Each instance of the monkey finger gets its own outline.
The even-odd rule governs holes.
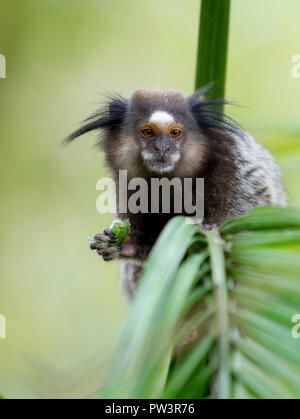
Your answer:
[[[94,239],[98,241],[107,241],[111,238],[109,236],[102,232],[100,233],[98,233],[94,235]]]
[[[111,228],[105,228],[103,231],[103,233],[109,237],[110,237],[111,240],[115,240],[115,237],[113,233],[110,229]]]
[[[110,245],[114,242],[114,239],[112,239],[111,235],[109,235],[103,232],[99,233],[94,236],[94,239],[100,242],[105,245],[105,243],[108,247]]]
[[[110,255],[105,254],[103,255],[102,256],[104,261],[110,261],[115,259],[116,257],[115,255],[109,254]]]
[[[108,247],[107,243],[98,242],[94,242],[96,243],[92,243],[90,246],[90,249],[94,250],[97,249],[95,250],[100,249],[104,249]]]
[[[101,256],[102,256],[105,261],[112,260],[120,256],[120,246],[115,246],[113,247],[108,247],[100,249],[97,249],[97,253]]]
[[[93,249],[102,250],[108,249],[109,245],[108,243],[98,242],[100,243],[95,243]]]

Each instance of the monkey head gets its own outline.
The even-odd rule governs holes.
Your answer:
[[[200,169],[206,159],[209,147],[209,140],[207,136],[207,130],[216,129],[226,130],[232,126],[224,121],[215,111],[212,105],[224,103],[224,101],[211,101],[204,98],[207,87],[186,98],[178,91],[167,89],[140,89],[135,91],[128,100],[120,96],[109,98],[105,109],[91,116],[80,129],[71,134],[68,140],[72,140],[86,132],[97,129],[103,129],[104,133],[101,143],[104,149],[109,166],[115,170],[127,170],[130,176],[191,176]]]

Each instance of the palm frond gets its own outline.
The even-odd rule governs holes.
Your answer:
[[[300,370],[299,341],[292,336],[292,316],[300,310],[300,212],[292,208],[261,207],[243,216],[227,221],[218,229],[208,232],[201,231],[197,226],[186,223],[184,217],[173,218],[166,226],[153,249],[147,262],[116,352],[112,364],[109,382],[102,396],[113,398],[202,398],[206,397],[225,398],[300,398]]]

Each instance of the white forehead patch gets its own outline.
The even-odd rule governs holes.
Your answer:
[[[166,125],[166,124],[174,122],[174,120],[173,116],[169,113],[165,111],[155,111],[151,116],[149,122],[152,123],[156,123],[162,125]]]

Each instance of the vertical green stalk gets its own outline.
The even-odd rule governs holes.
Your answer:
[[[200,23],[198,43],[197,62],[195,86],[196,90],[209,83],[213,82],[213,88],[208,92],[210,99],[224,98],[225,94],[225,87],[228,41],[230,6],[230,0],[202,0],[201,6]],[[225,260],[222,241],[217,229],[206,233],[207,237],[211,259],[212,275],[217,311],[216,323],[217,323],[219,366],[219,370],[216,381],[216,398],[230,398],[230,392],[229,347],[229,333],[228,302],[225,265]]]
[[[208,243],[211,262],[212,277],[214,288],[215,305],[217,309],[216,318],[216,326],[218,342],[217,345],[219,365],[215,384],[216,398],[222,399],[226,399],[230,397],[231,379],[229,364],[229,329],[228,306],[228,301],[226,277],[225,264],[225,259],[222,239],[217,229],[205,233]]]
[[[225,90],[226,69],[228,42],[230,4],[230,0],[202,0],[201,6],[200,23],[198,42],[197,62],[195,86],[196,90],[213,81],[214,86],[208,93],[210,98],[224,98]]]

